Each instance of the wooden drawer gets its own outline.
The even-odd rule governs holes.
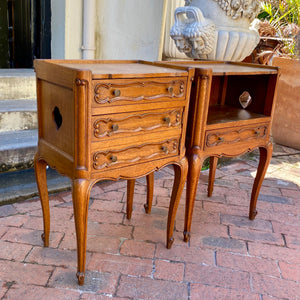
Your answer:
[[[183,112],[183,108],[176,108],[168,110],[156,110],[150,111],[134,112],[123,114],[117,114],[94,116],[92,118],[92,141],[94,142],[105,139],[120,138],[130,135],[134,135],[171,129],[182,127]]]
[[[205,143],[204,148],[217,147],[223,147],[229,145],[234,148],[234,144],[248,142],[246,143],[253,142],[256,140],[265,139],[268,137],[268,124],[262,124],[257,126],[249,126],[233,128],[229,128],[217,130],[210,130],[206,131],[205,138]]]
[[[128,165],[137,164],[148,161],[157,159],[161,159],[170,157],[178,155],[180,152],[180,147],[179,138],[171,138],[160,141],[144,143],[139,145],[134,145],[126,147],[122,147],[118,149],[110,150],[102,150],[94,152],[92,156],[92,170],[97,171],[103,170],[107,168],[116,168],[123,167]]]
[[[185,99],[187,84],[186,77],[180,77],[176,79],[168,78],[156,78],[151,79],[147,78],[135,79],[121,79],[105,80],[93,81],[93,96],[92,107],[96,108],[99,107],[124,105],[142,103],[152,103],[158,100],[164,99],[169,101]]]

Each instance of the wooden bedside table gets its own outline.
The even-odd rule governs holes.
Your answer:
[[[38,148],[35,160],[35,172],[42,205],[44,222],[44,245],[49,246],[50,218],[46,174],[47,164],[72,179],[72,192],[77,243],[78,267],[77,277],[80,285],[84,283],[88,211],[90,190],[95,183],[104,179],[116,180],[121,178],[129,180],[129,186],[135,183],[133,179],[150,174],[169,164],[174,165],[175,177],[168,215],[167,236],[167,248],[171,247],[173,240],[173,231],[176,212],[186,178],[188,164],[185,155],[185,141],[188,107],[191,83],[194,70],[186,67],[165,66],[155,63],[136,61],[98,61],[36,60],[34,64],[37,78],[37,90],[39,135]],[[132,194],[128,194],[128,203],[132,203]]]
[[[249,213],[249,217],[252,221],[257,214],[256,205],[259,192],[272,155],[272,144],[270,140],[270,134],[278,76],[279,76],[278,68],[251,64],[224,62],[192,61],[172,62],[163,62],[168,65],[185,66],[195,68],[195,78],[192,86],[186,139],[187,155],[189,162],[189,169],[187,179],[187,190],[185,220],[184,239],[187,243],[190,238],[190,233],[194,203],[202,164],[206,158],[210,156],[210,168],[208,188],[208,196],[212,195],[214,180],[218,157],[235,157],[258,148],[260,152],[260,159],[257,172],[252,190]],[[251,103],[244,110],[241,105],[239,99],[243,102],[248,99],[249,94],[252,99]],[[151,198],[147,200],[147,204],[151,209]],[[154,184],[150,182],[148,188],[149,190]]]

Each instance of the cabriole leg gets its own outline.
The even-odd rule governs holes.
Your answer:
[[[189,170],[187,178],[186,202],[185,212],[184,237],[184,241],[187,242],[190,240],[190,234],[192,218],[193,211],[195,200],[197,190],[198,182],[203,161],[197,154],[192,154],[189,158]]]
[[[250,205],[249,214],[249,218],[250,220],[254,220],[257,213],[256,207],[258,195],[268,167],[271,159],[273,150],[273,146],[271,142],[265,147],[261,147],[259,148],[260,154],[260,158],[256,176],[254,182],[254,184],[252,190]]]
[[[34,164],[35,174],[38,188],[39,192],[42,209],[43,214],[43,218],[44,232],[42,235],[43,242],[45,247],[49,247],[50,222],[50,214],[49,203],[48,190],[47,183],[46,170],[47,164],[44,160],[40,159],[39,158],[37,154],[35,155]]]
[[[212,195],[214,184],[216,170],[218,159],[217,157],[213,156],[211,156],[210,159],[209,180],[208,181],[208,197],[211,197]]]
[[[134,189],[135,187],[135,179],[131,179],[133,180],[127,180],[127,205],[126,209],[127,217],[128,220],[131,219],[133,206]]]
[[[147,182],[147,201],[145,205],[144,204],[145,212],[147,213],[151,213],[153,197],[154,187],[154,172],[153,172],[146,176]]]
[[[175,219],[177,210],[181,196],[184,186],[188,170],[188,163],[186,157],[182,158],[179,164],[174,164],[174,168],[175,176],[174,181],[169,209],[168,217],[167,232],[167,248],[170,249],[172,245],[174,240],[173,235]]]
[[[85,269],[86,253],[87,231],[87,227],[88,209],[90,189],[90,184],[89,180],[83,179],[76,179],[72,181],[72,190],[73,202],[75,225],[76,230],[77,246],[77,255],[78,261],[77,259],[78,264],[77,268],[78,272],[77,271],[78,285],[84,285]]]

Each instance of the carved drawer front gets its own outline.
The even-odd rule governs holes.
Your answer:
[[[250,140],[254,141],[258,139],[265,139],[268,134],[268,124],[262,124],[264,125],[249,127],[244,127],[230,128],[219,130],[206,131],[205,148],[210,147],[222,146],[229,145],[234,146],[234,144],[239,143],[246,142]]]
[[[97,107],[100,105],[117,105],[141,103],[148,102],[150,103],[161,98],[165,98],[169,100],[181,100],[185,98],[186,90],[186,78],[183,77],[178,79],[168,78],[155,78],[151,79],[149,78],[133,79],[111,80],[94,81],[93,86],[94,92],[93,107]]]
[[[99,139],[112,138],[120,138],[125,136],[151,132],[152,131],[166,130],[176,128],[181,128],[182,122],[183,112],[183,108],[176,108],[178,109],[164,110],[147,111],[129,113],[125,114],[116,114],[101,116],[93,116],[92,121],[93,124],[92,129],[93,130],[92,137],[92,141],[99,141]]]
[[[98,151],[93,154],[92,161],[92,168],[95,170],[102,170],[106,168],[121,167],[127,165],[129,165],[157,159],[165,158],[178,155],[179,151],[179,138],[173,138],[162,141],[142,144],[143,145],[125,147],[123,148],[114,150]]]

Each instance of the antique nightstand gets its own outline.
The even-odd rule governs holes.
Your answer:
[[[260,152],[260,159],[257,172],[252,190],[249,213],[249,217],[252,221],[257,214],[256,205],[259,192],[272,155],[272,144],[270,140],[270,133],[274,107],[274,100],[276,96],[276,89],[279,73],[277,68],[251,64],[239,63],[198,61],[177,62],[166,62],[167,65],[174,65],[195,68],[195,78],[192,86],[186,139],[187,155],[189,162],[189,169],[187,179],[187,190],[185,220],[184,237],[185,242],[189,240],[195,197],[201,168],[205,159],[210,156],[210,168],[208,188],[208,196],[212,195],[215,173],[218,157],[235,157],[258,148]],[[149,175],[148,190],[154,185]],[[147,198],[147,207],[151,207],[151,198]]]
[[[90,190],[95,183],[104,179],[127,179],[130,186],[134,185],[134,179],[149,174],[169,164],[174,165],[175,177],[168,215],[167,236],[167,248],[171,247],[173,240],[173,231],[176,212],[186,178],[188,164],[185,155],[185,136],[191,83],[194,70],[188,67],[167,66],[156,63],[137,61],[100,61],[36,60],[34,65],[37,79],[37,90],[39,133],[38,149],[35,159],[35,171],[42,205],[44,221],[44,232],[43,237],[45,247],[49,244],[50,219],[48,195],[46,179],[46,165],[71,178],[77,243],[78,265],[77,278],[81,286],[84,282],[88,211]],[[132,193],[128,194],[128,203],[132,203]]]

